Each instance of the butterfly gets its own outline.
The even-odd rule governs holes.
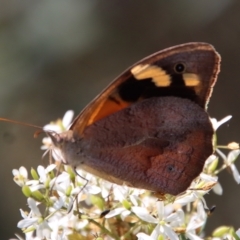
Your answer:
[[[74,120],[68,131],[58,134],[50,134],[54,145],[61,151],[65,164],[69,164],[74,168],[78,167],[97,176],[116,184],[145,189],[162,194],[178,195],[186,190],[194,179],[201,173],[206,160],[213,152],[212,140],[214,132],[207,110],[207,106],[220,68],[220,56],[210,44],[197,42],[179,45],[157,52],[141,60],[126,70],[111,83],[94,99],[86,107]]]

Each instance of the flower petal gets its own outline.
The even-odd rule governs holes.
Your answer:
[[[173,229],[167,225],[164,225],[163,227],[164,229],[164,233],[170,238],[168,239],[175,240],[179,240],[178,236],[175,232],[174,230],[173,232]]]
[[[203,240],[203,238],[201,238],[192,232],[187,232],[186,235],[190,240]]]
[[[231,119],[233,117],[230,115],[228,116],[227,116],[222,119],[218,121],[214,118],[211,119],[212,124],[215,131],[223,124]]]
[[[162,201],[158,201],[156,204],[158,214],[158,218],[161,219],[164,217],[164,202]]]
[[[118,215],[124,211],[125,210],[127,210],[123,207],[119,208],[116,208],[110,211],[109,213],[105,215],[105,218],[110,218],[114,216]]]
[[[18,228],[26,228],[32,225],[38,221],[38,218],[36,217],[32,217],[34,218],[27,218],[19,221],[17,225]]]
[[[39,216],[41,216],[41,214],[38,208],[35,200],[31,198],[28,198],[27,201],[30,208],[34,214],[34,215]]]
[[[72,110],[68,110],[64,115],[63,120],[62,118],[62,123],[65,129],[67,129],[71,123],[74,115],[74,111]]]
[[[25,167],[21,166],[19,169],[19,171],[20,175],[24,177],[25,178],[29,177],[28,176],[28,173]]]
[[[233,150],[229,152],[227,157],[227,161],[229,165],[230,164],[234,162],[239,155],[240,154],[240,150]]]
[[[144,233],[141,232],[136,235],[138,238],[138,240],[155,240],[155,239],[148,235]]]
[[[158,220],[148,213],[147,209],[146,209],[142,207],[136,207],[134,206],[131,208],[132,212],[133,212],[141,219],[147,222],[154,223],[158,223]]]
[[[222,195],[223,193],[223,189],[220,183],[219,182],[217,183],[216,184],[213,188],[213,192],[218,195]]]
[[[240,182],[240,176],[238,171],[235,165],[233,164],[231,164],[230,167],[233,174],[233,176],[235,180],[237,183],[238,185]]]

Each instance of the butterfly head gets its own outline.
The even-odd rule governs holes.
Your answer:
[[[46,132],[47,135],[51,138],[53,145],[54,146],[53,151],[55,150],[59,151],[58,156],[62,162],[62,163],[70,165],[74,167],[76,166],[76,164],[74,164],[75,155],[77,155],[79,156],[81,152],[81,148],[79,142],[74,138],[72,129],[61,133],[51,132]],[[78,163],[77,165],[79,165],[79,160],[78,158]]]

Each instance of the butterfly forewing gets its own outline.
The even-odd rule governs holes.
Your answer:
[[[211,95],[212,87],[214,86],[219,68],[220,58],[218,54],[210,44],[204,43],[189,43],[176,46],[156,53],[142,60],[135,64],[118,77],[100,94],[83,110],[75,120],[71,128],[80,134],[84,131],[85,127],[132,104],[147,98],[169,96],[176,96],[191,99],[205,109]]]

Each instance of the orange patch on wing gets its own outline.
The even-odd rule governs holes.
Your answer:
[[[184,73],[183,76],[184,81],[186,86],[189,87],[194,87],[200,85],[201,83],[199,76],[197,74],[189,73]]]
[[[119,99],[119,98],[115,101],[110,98],[109,98],[105,100],[107,101],[102,102],[100,106],[93,112],[89,120],[88,121],[87,125],[90,125],[95,122],[110,115],[123,109],[129,106],[132,103],[126,102],[124,101]]]

